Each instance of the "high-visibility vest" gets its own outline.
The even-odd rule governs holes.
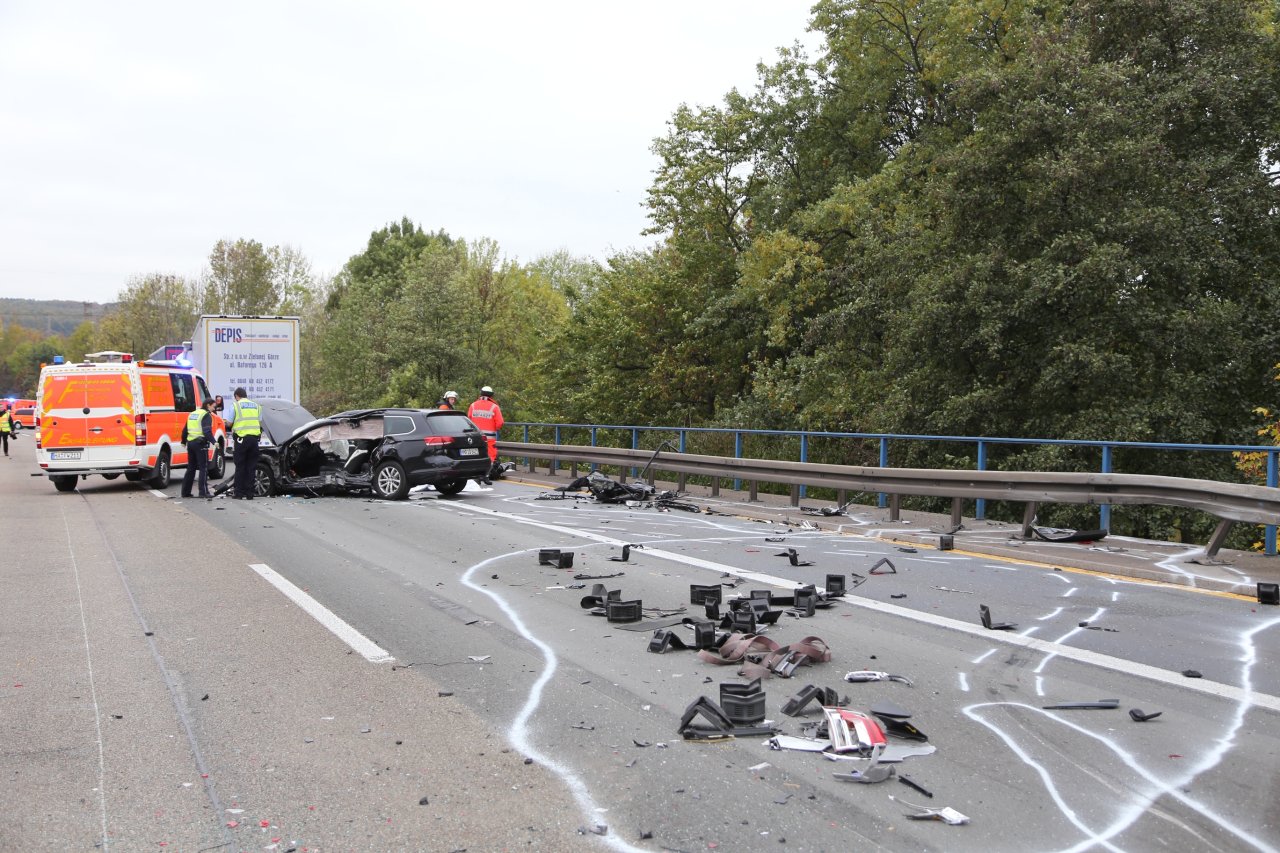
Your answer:
[[[12,424],[13,426],[11,411],[7,410],[2,414],[0,414],[0,433],[8,433],[12,432]]]
[[[198,438],[203,438],[204,435],[202,422],[204,417],[208,414],[204,409],[200,409],[191,412],[186,423],[186,440],[188,444]]]
[[[234,407],[235,416],[232,429],[234,435],[238,437],[249,436],[257,436],[261,434],[260,409],[257,403],[247,399],[242,398],[235,400]]]
[[[492,436],[496,436],[504,423],[500,409],[497,403],[491,399],[481,397],[472,403],[468,410],[468,416],[484,434]]]

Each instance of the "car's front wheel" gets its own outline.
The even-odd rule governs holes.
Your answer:
[[[255,468],[254,487],[254,497],[267,497],[276,493],[276,479],[269,463],[260,460]]]
[[[465,488],[466,480],[454,480],[446,481],[435,484],[435,488],[440,494],[447,495],[455,495],[461,492]]]
[[[408,491],[409,486],[404,469],[398,462],[388,461],[380,464],[373,473],[372,490],[377,497],[387,500],[398,500],[404,498]]]

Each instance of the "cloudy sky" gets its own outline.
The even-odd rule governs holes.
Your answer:
[[[462,238],[494,238],[507,257],[527,261],[558,249],[595,258],[648,243],[643,203],[656,161],[649,148],[679,104],[715,105],[730,88],[754,89],[756,62],[774,60],[777,48],[801,41],[811,51],[818,42],[806,30],[810,3],[785,0],[648,0],[644,3],[490,1],[481,3],[407,2],[177,2],[0,0],[0,297],[112,301],[130,277],[158,271],[198,277],[216,240],[245,238],[300,249],[318,274],[331,274],[363,249],[371,232],[402,216]]]

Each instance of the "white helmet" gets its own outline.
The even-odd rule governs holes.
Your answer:
[[[450,390],[445,393],[444,397],[447,399],[451,398],[456,399],[459,397],[458,392]]]
[[[481,394],[493,394],[493,389],[489,386],[486,385],[481,388],[480,391]]]

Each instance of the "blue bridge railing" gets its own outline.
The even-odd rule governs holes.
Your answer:
[[[890,467],[890,444],[912,442],[940,442],[971,446],[976,457],[976,470],[987,470],[989,450],[995,446],[1056,446],[1097,449],[1100,456],[1098,472],[1113,473],[1114,451],[1136,449],[1161,451],[1264,454],[1266,461],[1266,487],[1280,487],[1280,446],[1235,445],[958,436],[750,429],[556,423],[510,422],[505,426],[522,428],[524,442],[545,442],[548,436],[553,444],[577,444],[588,438],[590,446],[598,446],[602,433],[616,440],[619,435],[630,442],[631,449],[641,450],[641,434],[658,434],[668,441],[674,435],[679,452],[690,452],[690,437],[715,437],[727,447],[727,439],[732,436],[732,454],[721,452],[708,454],[743,458],[746,439],[754,437],[780,437],[798,443],[798,462],[810,462],[811,443],[817,440],[858,440],[878,442],[878,467]],[[1277,525],[1266,525],[1264,536],[1264,550],[1269,557],[1277,554]],[[1111,506],[1099,504],[1099,527],[1109,531],[1111,526]],[[986,501],[976,500],[976,519],[985,519]],[[880,494],[879,506],[886,506],[888,496]],[[741,481],[734,480],[734,490],[741,489]],[[804,498],[806,489],[801,485],[800,496]],[[609,446],[622,446],[610,441]]]

